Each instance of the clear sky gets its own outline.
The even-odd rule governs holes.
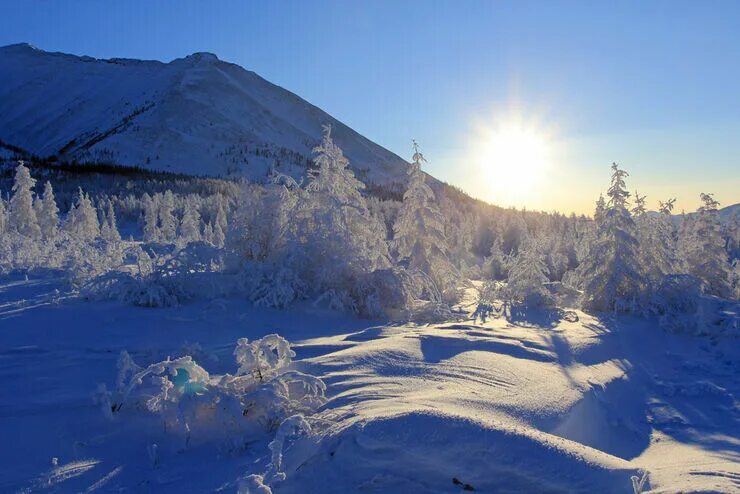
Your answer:
[[[631,175],[628,186],[647,195],[652,208],[658,199],[676,196],[678,208],[695,209],[700,191],[713,191],[724,206],[740,201],[740,1],[539,2],[517,1],[222,1],[0,1],[0,45],[26,41],[43,49],[102,57],[124,57],[169,60],[198,51],[208,51],[251,70],[307,99],[374,141],[409,159],[411,138],[417,139],[429,161],[427,171],[487,201],[536,209],[590,212],[599,193],[607,188],[611,161],[618,161]]]

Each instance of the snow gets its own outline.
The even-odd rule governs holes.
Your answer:
[[[156,170],[211,176],[244,176],[254,181],[263,181],[276,159],[284,172],[297,178],[305,175],[312,148],[321,140],[322,125],[332,124],[334,137],[363,179],[379,184],[402,183],[407,163],[396,155],[367,139],[321,110],[295,95],[236,65],[221,61],[214,54],[198,53],[168,63],[123,59],[102,60],[40,50],[23,43],[0,48],[0,141],[42,157],[55,155],[67,160],[90,161],[98,160]]]
[[[50,274],[46,277],[4,276],[0,283],[0,431],[5,447],[0,448],[0,492],[99,492],[118,491],[191,492],[228,491],[288,493],[404,492],[457,493],[468,487],[478,492],[632,492],[632,479],[648,471],[645,492],[737,492],[740,473],[739,347],[734,336],[697,337],[663,332],[654,321],[621,316],[596,317],[577,311],[578,321],[561,319],[556,312],[531,311],[515,320],[455,321],[424,325],[383,323],[352,318],[304,304],[280,311],[256,308],[237,298],[154,309],[79,299]],[[106,418],[92,398],[101,382],[114,387],[118,354],[125,349],[141,365],[189,354],[211,373],[234,372],[234,345],[240,337],[252,342],[275,332],[287,339],[296,355],[289,369],[317,376],[326,383],[327,403],[314,415],[292,420],[270,449],[275,434],[267,434],[239,450],[196,436],[186,447],[159,424],[134,415]],[[280,459],[272,453],[282,444]]]

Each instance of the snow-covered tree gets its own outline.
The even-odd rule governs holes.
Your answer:
[[[222,228],[220,223],[217,221],[214,223],[212,241],[213,245],[219,248],[223,248],[225,244],[225,240],[226,236]]]
[[[582,301],[584,307],[593,310],[623,310],[635,305],[642,292],[645,282],[640,270],[635,224],[627,207],[628,194],[624,179],[628,174],[613,163],[611,185],[607,193],[609,199],[603,220],[599,226],[597,238],[590,250],[590,255],[579,268],[584,280],[584,287]]]
[[[600,194],[598,201],[597,199],[596,207],[594,213],[594,220],[598,226],[601,224],[604,218],[606,211],[606,203],[604,199],[603,194]]]
[[[281,255],[289,239],[289,233],[296,206],[301,190],[297,182],[290,177],[273,171],[264,187],[246,183],[242,184],[237,207],[230,223],[227,238],[229,249],[245,259],[263,261],[271,257]]]
[[[151,197],[145,193],[142,198],[143,204],[143,238],[145,242],[157,242],[160,238],[160,232],[158,224],[158,219],[156,198]]]
[[[171,190],[167,190],[160,198],[158,206],[158,213],[161,239],[167,242],[172,242],[176,239],[178,223],[174,215],[175,203],[174,195]]]
[[[195,242],[201,240],[200,227],[201,218],[197,208],[190,200],[185,205],[183,216],[180,225],[180,229],[179,240],[184,243]]]
[[[444,218],[437,205],[435,194],[426,182],[424,174],[421,169],[422,163],[426,161],[414,140],[412,162],[408,169],[408,185],[393,230],[394,234],[393,242],[399,262],[407,264],[411,268],[423,271],[433,279],[441,291],[455,288],[457,273],[448,256],[448,245],[444,230]]]
[[[323,273],[316,273],[327,283],[337,270],[346,268],[350,272],[368,272],[388,265],[387,248],[385,242],[385,228],[378,219],[371,214],[361,191],[365,186],[355,176],[341,150],[331,139],[331,126],[325,126],[322,143],[314,149],[316,169],[311,175],[305,191],[297,205],[296,213],[299,218],[297,232],[299,239],[305,239],[305,248],[309,250],[317,263],[325,268]]]
[[[700,197],[703,204],[697,211],[699,215],[689,224],[682,240],[682,250],[681,255],[689,274],[701,280],[705,292],[723,297],[730,297],[732,293],[730,284],[731,280],[731,268],[729,263],[718,212],[719,202],[714,199],[713,194],[702,193]]]
[[[0,196],[0,235],[6,233],[8,226],[7,209],[4,201]]]
[[[41,208],[38,217],[39,224],[42,236],[45,239],[52,239],[56,236],[59,224],[59,212],[54,195],[51,183],[48,180],[45,184],[43,196],[41,203]]]
[[[528,235],[519,247],[519,253],[514,259],[509,274],[506,292],[512,301],[524,303],[529,306],[539,306],[548,304],[551,300],[551,296],[545,285],[548,281],[547,268],[539,243],[532,237]]]
[[[214,245],[214,232],[211,223],[204,223],[203,227],[203,231],[202,235],[203,241],[211,245]]]
[[[673,225],[670,215],[670,211],[674,200],[670,200],[665,203],[661,203],[661,213],[656,216],[647,214],[644,205],[644,195],[642,208],[637,207],[632,210],[636,212],[636,222],[638,229],[639,255],[643,272],[653,288],[657,287],[666,275],[676,273],[676,244]]]
[[[113,206],[112,201],[108,200],[106,210],[101,212],[101,217],[102,215],[100,234],[103,239],[112,242],[118,242],[122,240],[117,226],[117,222]]]
[[[77,196],[68,213],[64,225],[64,230],[77,240],[85,241],[89,241],[94,239],[100,235],[100,227],[96,208],[94,207],[90,198],[80,187]]]
[[[41,231],[33,204],[34,197],[32,190],[35,185],[36,180],[31,177],[29,169],[25,166],[23,161],[20,161],[16,168],[15,179],[12,189],[13,194],[10,201],[9,208],[9,227],[20,234],[32,239],[39,239],[41,236]]]

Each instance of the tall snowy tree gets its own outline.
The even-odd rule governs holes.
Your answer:
[[[56,236],[59,224],[59,212],[54,195],[51,183],[48,180],[45,184],[43,196],[41,203],[40,213],[38,215],[38,220],[43,239],[52,239]]]
[[[665,203],[660,202],[660,214],[656,216],[647,215],[644,211],[637,217],[638,237],[640,248],[640,258],[643,272],[653,287],[657,286],[665,276],[676,272],[676,243],[673,224],[670,213],[675,200],[670,199]]]
[[[24,166],[24,162],[19,160],[19,164],[16,168],[15,179],[12,189],[13,194],[10,201],[9,208],[9,225],[11,229],[23,235],[32,239],[39,239],[41,236],[41,232],[38,222],[37,215],[32,203],[34,199],[32,190],[36,182],[31,176],[28,168]]]
[[[408,169],[408,183],[401,208],[398,213],[393,229],[394,235],[393,241],[399,261],[428,274],[435,282],[441,291],[454,288],[457,277],[456,271],[448,257],[448,245],[444,230],[444,218],[437,205],[435,194],[425,181],[425,176],[421,169],[422,163],[426,161],[415,141],[413,141],[414,152],[411,164]]]
[[[683,248],[681,254],[689,274],[694,276],[701,280],[704,290],[708,293],[723,297],[730,297],[732,293],[731,284],[731,267],[729,263],[718,212],[719,202],[714,199],[713,194],[702,193],[700,197],[703,203],[698,209],[698,215],[689,225],[682,243]]]
[[[627,207],[629,194],[626,189],[624,180],[628,175],[626,171],[619,169],[617,164],[613,162],[611,185],[607,193],[609,199],[602,223],[599,225],[598,236],[591,248],[589,256],[579,268],[585,281],[582,299],[583,307],[593,310],[621,310],[635,305],[643,290],[645,281],[640,271],[635,224]]]
[[[154,198],[145,193],[142,198],[143,206],[143,238],[145,242],[157,242],[160,238],[160,232],[158,224],[158,210],[156,200],[156,195]]]
[[[5,202],[0,196],[0,235],[5,234],[7,230],[8,226],[7,210],[6,207]]]
[[[158,213],[161,239],[167,242],[172,242],[176,239],[178,223],[174,215],[175,203],[174,195],[171,190],[168,190],[160,197]]]
[[[339,263],[337,267],[344,266],[360,272],[368,272],[388,265],[387,248],[385,242],[385,227],[370,212],[361,191],[366,186],[356,178],[349,166],[349,162],[331,138],[331,126],[325,126],[322,143],[314,149],[316,169],[311,175],[306,190],[297,206],[297,213],[301,219],[299,223],[299,236],[308,239],[308,247],[316,250],[315,255],[322,257],[321,261],[332,264]]]
[[[192,201],[187,201],[185,205],[182,219],[180,225],[180,229],[179,240],[184,243],[195,242],[201,240],[200,227],[201,218],[197,208]]]
[[[88,195],[80,188],[78,188],[78,193],[74,203],[73,203],[64,223],[64,230],[70,234],[75,239],[86,241],[91,241],[100,235],[100,226],[98,219],[97,211]]]
[[[105,211],[101,211],[102,220],[100,221],[101,227],[100,234],[103,239],[112,242],[118,242],[122,240],[117,226],[117,222],[112,201],[108,200]]]
[[[532,236],[526,236],[519,248],[519,253],[514,259],[510,271],[506,291],[512,301],[524,303],[529,306],[539,306],[548,304],[551,300],[551,296],[545,285],[548,281],[547,268],[539,243]]]
[[[597,201],[596,206],[594,213],[594,220],[599,226],[603,221],[606,211],[606,203],[602,194],[601,193]]]

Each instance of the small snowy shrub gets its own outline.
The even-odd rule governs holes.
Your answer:
[[[658,315],[660,327],[668,331],[682,333],[695,333],[698,328],[698,319],[697,314],[701,304],[701,280],[690,275],[667,275],[652,295],[652,310]]]
[[[142,277],[120,272],[112,272],[93,279],[82,287],[81,294],[89,300],[115,300],[141,307],[166,307],[177,306],[179,301],[178,295],[152,277]]]
[[[234,353],[238,367],[236,374],[211,375],[190,356],[184,356],[173,360],[169,359],[143,367],[136,364],[127,352],[122,352],[118,364],[118,375],[115,393],[107,393],[105,389],[98,389],[97,400],[104,408],[108,407],[113,416],[128,412],[143,412],[161,417],[167,430],[182,434],[187,444],[193,434],[206,441],[216,438],[226,439],[234,448],[241,448],[245,442],[268,432],[278,430],[284,420],[297,414],[309,414],[325,403],[325,385],[320,379],[289,369],[295,355],[286,339],[273,334],[252,342],[244,338],[238,340]]]
[[[285,308],[294,302],[306,298],[307,286],[296,271],[288,264],[272,262],[264,263],[248,263],[243,272],[243,284],[249,298],[257,307]]]

